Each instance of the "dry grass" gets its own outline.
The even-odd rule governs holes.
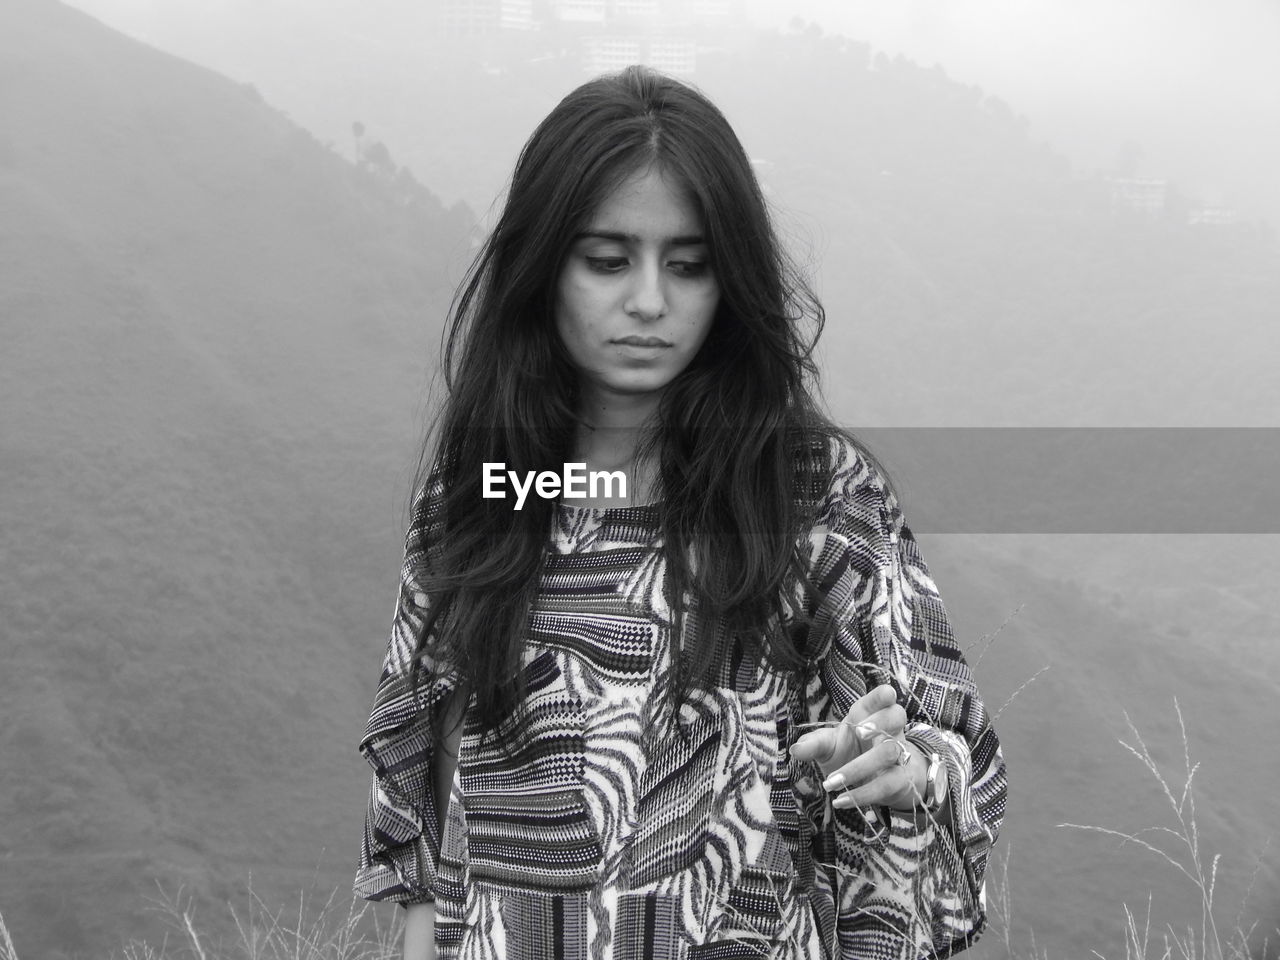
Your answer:
[[[181,887],[171,893],[161,888],[148,902],[169,928],[159,945],[133,939],[111,954],[113,960],[396,960],[400,955],[401,919],[398,911],[389,925],[382,924],[370,904],[359,901],[340,902],[336,890],[321,903],[314,902],[306,892],[300,893],[296,907],[271,909],[253,889],[251,880],[247,885],[249,905],[242,913],[231,904],[226,905],[238,934],[229,946],[213,945],[198,923],[194,899]],[[0,915],[0,960],[18,960],[18,955]]]
[[[1141,856],[1153,856],[1186,879],[1198,894],[1200,905],[1199,921],[1180,931],[1170,925],[1153,931],[1151,923],[1152,898],[1148,892],[1145,908],[1137,911],[1127,902],[1122,905],[1125,917],[1124,960],[1271,960],[1280,941],[1280,927],[1260,930],[1258,921],[1248,921],[1250,892],[1271,841],[1269,837],[1258,856],[1249,888],[1229,921],[1215,898],[1222,855],[1209,855],[1202,849],[1196,815],[1194,781],[1199,764],[1192,762],[1183,714],[1175,697],[1174,706],[1183,748],[1181,782],[1176,784],[1156,762],[1138,728],[1125,713],[1130,739],[1117,738],[1119,744],[1145,768],[1164,797],[1173,820],[1167,825],[1153,825],[1133,833],[1098,825],[1063,823],[1060,827],[1091,832],[1137,846]],[[989,904],[993,922],[1011,960],[1050,960],[1047,952],[1038,947],[1032,930],[1029,949],[1014,946],[1012,935],[1014,913],[1010,889],[1009,850],[1007,846],[998,871],[993,871]],[[1120,957],[1118,945],[1088,948],[1091,955],[1100,960]]]

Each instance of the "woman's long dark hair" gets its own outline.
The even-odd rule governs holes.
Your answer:
[[[650,69],[634,67],[586,83],[565,97],[534,132],[519,157],[504,210],[455,299],[443,356],[447,395],[434,438],[428,436],[419,483],[439,492],[415,518],[410,545],[430,607],[415,659],[425,671],[457,669],[463,695],[475,694],[479,722],[492,731],[518,701],[522,645],[543,566],[555,502],[530,496],[518,512],[509,501],[481,497],[482,464],[499,461],[522,477],[529,471],[560,471],[571,455],[576,426],[577,377],[555,329],[554,308],[557,280],[573,240],[607,195],[628,176],[652,164],[686,189],[699,211],[720,298],[712,329],[696,358],[664,391],[650,445],[661,489],[660,515],[673,629],[676,698],[722,674],[729,659],[797,669],[804,656],[780,625],[796,612],[785,609],[784,590],[801,571],[795,543],[814,495],[824,491],[819,463],[835,430],[814,402],[812,350],[825,318],[821,306],[778,244],[751,162],[723,114],[699,91]]]

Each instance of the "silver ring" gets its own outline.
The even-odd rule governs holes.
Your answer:
[[[877,731],[879,738],[877,744],[881,742],[892,742],[899,748],[900,752],[895,761],[895,765],[904,767],[909,764],[911,754],[906,742],[884,731]]]
[[[898,746],[901,751],[896,761],[896,765],[905,767],[909,764],[911,753],[909,748],[904,741],[893,738],[893,742]]]

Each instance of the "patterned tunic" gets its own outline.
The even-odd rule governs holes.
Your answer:
[[[441,836],[432,785],[432,715],[454,687],[447,671],[413,701],[407,671],[426,605],[409,557],[374,709],[361,748],[374,769],[356,890],[363,898],[436,903],[436,946],[441,957],[690,960],[749,957],[880,960],[949,954],[968,945],[985,924],[982,884],[987,854],[1004,814],[1006,786],[998,741],[909,528],[882,479],[852,445],[837,444],[834,478],[803,544],[816,596],[793,601],[808,608],[804,681],[761,667],[738,665],[684,701],[677,723],[652,723],[670,675],[670,619],[662,588],[664,572],[657,506],[602,509],[559,505],[524,655],[527,702],[515,747],[503,751],[466,719]],[[815,764],[790,761],[787,749],[806,725],[839,719],[866,690],[888,680],[908,712],[907,735],[928,752],[939,752],[949,772],[949,816],[833,809]],[[415,524],[426,523],[432,498],[423,496],[415,509]]]

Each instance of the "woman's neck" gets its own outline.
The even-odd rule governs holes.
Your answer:
[[[649,395],[591,398],[580,406],[580,421],[575,434],[573,452],[575,461],[585,463],[588,475],[594,471],[610,472],[621,471],[627,477],[626,496],[594,497],[573,501],[580,506],[621,506],[648,502],[652,493],[651,471],[646,463],[637,461],[637,454],[657,409],[657,397]]]
[[[579,420],[598,429],[617,430],[633,429],[639,431],[656,419],[661,397],[658,392],[630,393],[616,393],[584,386],[578,405]]]

